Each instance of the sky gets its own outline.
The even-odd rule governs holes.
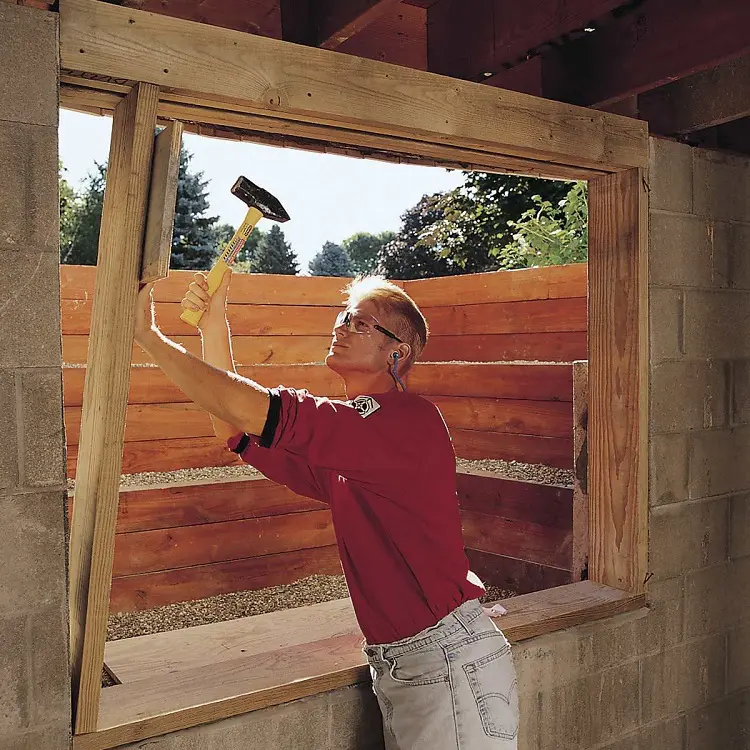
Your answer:
[[[237,227],[245,216],[246,205],[231,194],[230,189],[237,177],[243,175],[275,195],[290,214],[290,220],[281,225],[287,239],[298,256],[302,272],[326,240],[338,243],[357,232],[363,231],[375,234],[386,230],[398,231],[402,213],[416,204],[424,194],[449,190],[463,183],[462,173],[441,168],[404,165],[203,137],[185,133],[183,143],[193,155],[190,168],[194,172],[201,171],[208,182],[210,213]],[[60,110],[59,148],[65,179],[77,189],[96,162],[105,162],[108,158],[111,118]],[[262,219],[258,227],[267,232],[272,223]]]

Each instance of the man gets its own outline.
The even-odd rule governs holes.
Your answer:
[[[269,390],[235,373],[225,304],[231,271],[215,294],[209,298],[205,274],[196,274],[182,303],[184,309],[201,310],[202,361],[162,335],[155,321],[150,286],[141,291],[136,319],[135,340],[187,396],[210,413],[216,435],[265,475],[298,493],[330,504],[340,555],[355,612],[366,641],[365,649],[383,719],[386,748],[400,750],[514,750],[517,746],[518,708],[516,677],[509,644],[477,601],[485,589],[470,569],[464,550],[456,492],[454,451],[443,418],[432,403],[405,390],[402,378],[423,350],[428,336],[426,321],[416,305],[402,289],[378,276],[355,280],[347,289],[347,306],[336,319],[326,365],[343,378],[348,401],[336,401],[281,387]]]

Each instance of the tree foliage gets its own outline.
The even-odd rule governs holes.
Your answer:
[[[365,232],[359,232],[344,240],[342,244],[351,261],[351,271],[355,274],[366,274],[374,272],[377,266],[379,253],[382,247],[395,238],[395,233],[391,231],[385,231],[378,234],[373,234]]]
[[[297,275],[299,268],[297,257],[290,245],[285,239],[284,234],[278,224],[274,224],[268,232],[263,235],[247,264],[247,270],[252,273]]]
[[[340,245],[330,242],[325,242],[322,248],[313,258],[309,263],[309,271],[312,276],[324,276],[343,277],[354,276],[353,272],[351,260],[346,250]]]
[[[98,242],[104,197],[106,178],[106,164],[95,163],[95,169],[87,175],[81,193],[77,194],[68,186],[68,190],[60,186],[62,212],[62,197],[64,189],[66,194],[65,205],[66,212],[64,218],[61,213],[61,262],[70,264],[95,265],[98,251]]]

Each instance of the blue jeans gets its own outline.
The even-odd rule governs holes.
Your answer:
[[[510,644],[488,615],[484,613],[478,599],[464,603],[433,626],[403,640],[383,645],[366,645],[363,649],[370,665],[374,691],[382,713],[386,750],[516,750],[519,714],[516,674]]]

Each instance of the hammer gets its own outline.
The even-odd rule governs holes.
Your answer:
[[[209,297],[213,294],[220,285],[226,271],[234,262],[241,249],[254,228],[261,218],[265,218],[279,222],[287,222],[290,217],[280,202],[269,192],[253,183],[244,176],[240,176],[231,188],[231,193],[244,202],[249,208],[244,220],[224,249],[207,276]],[[202,316],[202,311],[184,310],[180,317],[185,322],[196,327]]]

